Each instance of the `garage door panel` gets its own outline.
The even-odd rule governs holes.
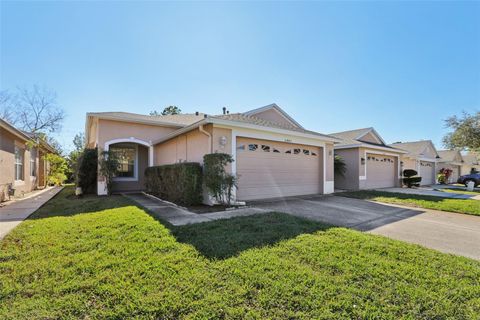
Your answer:
[[[395,170],[396,159],[395,157],[373,154],[367,154],[366,164],[367,168],[367,175],[365,184],[366,188],[378,188],[391,187],[395,186],[396,182],[396,168]]]
[[[239,177],[237,196],[238,200],[247,200],[308,194],[320,193],[322,190],[322,181],[321,158],[320,148],[316,147],[261,140],[242,138],[237,138],[237,173]],[[249,144],[255,144],[259,146],[255,151],[249,150]],[[261,149],[262,144],[270,147],[270,153]],[[293,149],[301,149],[301,154],[293,154]],[[308,150],[308,154],[304,154],[302,150]],[[279,152],[272,152],[273,149],[281,151]],[[285,152],[290,150],[290,154]],[[312,152],[317,155],[311,155]]]
[[[435,183],[435,164],[432,162],[424,161],[420,161],[419,174],[419,176],[422,177],[421,185],[430,185]]]

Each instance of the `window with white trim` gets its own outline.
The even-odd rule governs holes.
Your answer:
[[[110,151],[115,154],[119,162],[118,167],[118,172],[116,177],[121,178],[135,178],[136,154],[137,150],[135,146],[131,145],[123,144],[116,145],[110,146]]]
[[[24,180],[24,150],[16,146],[15,147],[14,151],[15,153],[15,164],[14,162],[15,170],[15,180]]]
[[[32,148],[30,151],[30,176],[35,177],[36,175],[36,165],[37,153],[37,149]]]

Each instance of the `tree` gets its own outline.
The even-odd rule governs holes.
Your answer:
[[[5,90],[1,90],[3,91],[0,91],[0,119],[1,119],[8,122],[13,125],[15,124],[15,116],[13,112],[15,109],[12,104],[12,98],[9,92]]]
[[[118,157],[116,153],[111,151],[102,151],[98,160],[100,174],[104,177],[106,185],[106,190],[108,195],[112,195],[113,179],[118,173],[119,161]]]
[[[69,183],[70,182],[72,182],[76,180],[75,178],[77,174],[78,170],[79,160],[82,155],[83,151],[85,148],[85,138],[84,134],[81,132],[77,134],[73,137],[73,142],[75,149],[70,152],[67,158],[68,165],[68,169],[69,169],[67,174]]]
[[[475,113],[471,114],[464,112],[461,117],[455,115],[445,120],[446,127],[454,130],[449,133],[442,139],[445,146],[450,149],[458,149],[476,151],[480,151],[480,110]]]
[[[49,171],[47,176],[47,180],[48,184],[53,185],[62,185],[67,178],[66,173],[67,169],[67,161],[62,157],[56,154],[51,153],[46,155],[45,154],[45,159],[49,164]]]
[[[150,112],[151,117],[152,116],[169,115],[174,115],[179,114],[181,113],[181,109],[176,106],[169,106],[165,108],[164,109],[160,114],[159,112],[155,110]]]

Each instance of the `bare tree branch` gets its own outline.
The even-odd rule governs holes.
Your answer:
[[[0,119],[4,119],[3,120],[8,122],[13,125],[14,125],[16,121],[16,117],[13,111],[14,110],[14,106],[12,104],[12,97],[10,93],[6,90],[2,90],[1,92],[0,90]]]

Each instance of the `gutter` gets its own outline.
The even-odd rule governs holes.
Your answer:
[[[199,131],[206,135],[207,135],[208,139],[209,149],[209,153],[212,153],[213,146],[212,145],[212,137],[210,133],[204,130],[203,124],[200,124],[199,127]]]

